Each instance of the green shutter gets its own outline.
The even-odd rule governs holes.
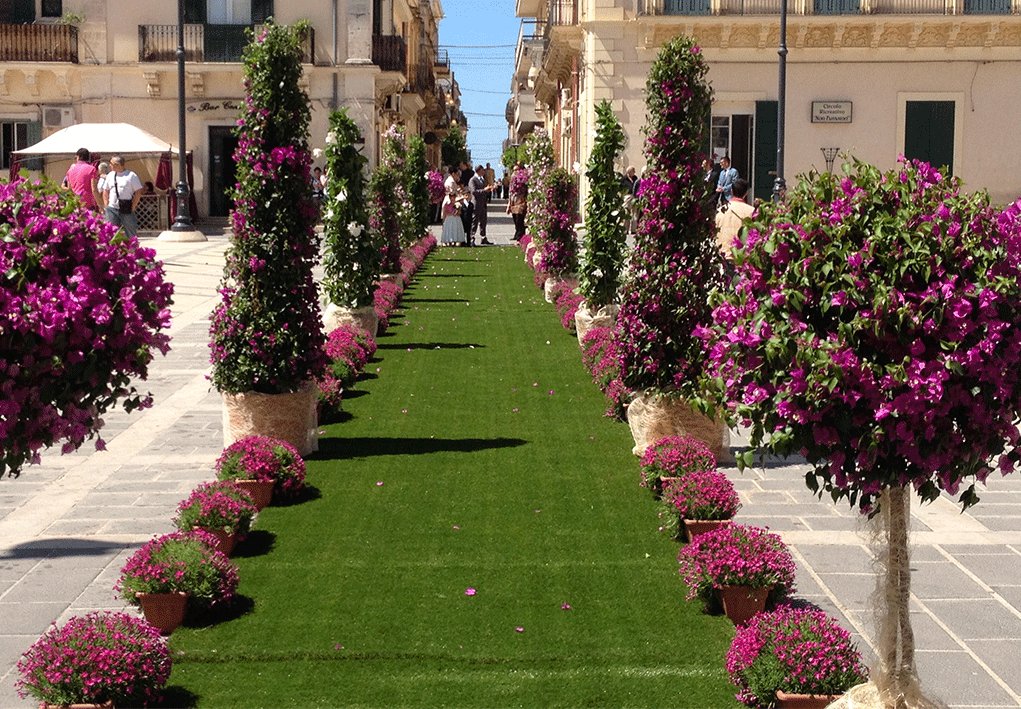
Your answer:
[[[183,0],[184,20],[185,24],[205,24],[207,15],[205,0]]]
[[[34,0],[6,0],[0,3],[0,23],[5,24],[32,24],[35,20],[35,4]]]
[[[777,101],[756,101],[754,126],[755,130],[753,193],[755,198],[766,200],[771,198],[776,175],[778,106]]]
[[[23,147],[30,147],[38,143],[42,140],[42,126],[41,122],[27,122],[26,133],[27,144]],[[42,171],[44,162],[42,157],[35,157],[31,158],[26,158],[22,164],[22,169]]]
[[[904,154],[906,158],[924,161],[939,169],[948,168],[949,174],[953,173],[955,106],[954,101],[907,101],[905,113],[905,133]]]
[[[252,10],[252,24],[264,24],[269,18],[273,16],[274,9],[273,4],[273,0],[252,0],[251,6]]]

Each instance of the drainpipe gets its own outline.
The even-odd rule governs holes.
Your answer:
[[[332,76],[332,106],[333,110],[338,110],[338,76],[336,68],[339,62],[339,48],[338,25],[339,20],[338,13],[338,0],[332,0],[333,32],[333,64],[334,68]]]
[[[579,87],[580,83],[577,57],[572,57],[572,95],[573,103],[572,110],[573,114],[572,121],[572,133],[571,137],[572,151],[572,164],[580,161],[579,145],[578,138],[580,127],[578,122],[579,118]]]

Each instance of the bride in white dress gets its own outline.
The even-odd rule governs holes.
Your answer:
[[[443,218],[443,226],[440,241],[441,245],[455,245],[465,243],[465,234],[460,214],[460,201],[458,197],[457,168],[452,167],[444,183],[446,194],[441,206],[441,214]]]

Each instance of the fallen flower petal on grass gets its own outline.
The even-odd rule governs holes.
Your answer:
[[[468,596],[472,596],[476,595],[476,589],[471,587],[470,587],[465,590],[465,595]]]

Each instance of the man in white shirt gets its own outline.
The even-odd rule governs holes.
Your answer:
[[[100,189],[103,193],[106,205],[106,215],[107,221],[122,228],[128,237],[136,236],[138,228],[137,217],[135,210],[139,201],[143,187],[141,182],[136,173],[125,168],[123,158],[117,155],[110,160],[111,171],[103,179],[100,185]]]
[[[746,198],[750,183],[740,177],[732,183],[732,198],[716,213],[717,241],[722,255],[727,262],[733,262],[733,248],[734,242],[745,220],[755,212],[754,207],[746,202]]]

